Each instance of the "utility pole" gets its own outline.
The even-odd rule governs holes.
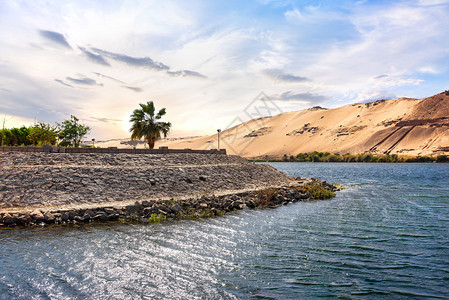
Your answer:
[[[221,129],[217,129],[218,141],[218,150],[220,150],[220,135]]]
[[[5,132],[4,131],[5,128],[6,114],[3,119],[2,135],[1,146],[5,145],[4,144],[4,136]]]

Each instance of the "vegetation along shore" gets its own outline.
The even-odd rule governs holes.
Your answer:
[[[369,153],[357,154],[352,154],[348,153],[344,154],[313,151],[315,152],[304,153],[300,153],[296,156],[290,155],[291,156],[285,155],[281,158],[270,158],[270,157],[250,159],[250,161],[257,162],[354,162],[377,163],[426,163],[430,162],[445,163],[449,163],[449,158],[447,155],[427,156],[416,156],[392,154],[373,154]]]

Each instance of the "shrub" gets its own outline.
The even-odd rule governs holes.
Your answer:
[[[449,160],[448,156],[446,155],[438,155],[436,161],[439,162],[448,162]]]
[[[273,198],[278,194],[278,189],[274,188],[269,188],[262,190],[258,191],[257,196],[257,197],[254,202],[255,206],[259,208],[265,208],[271,206]]]
[[[312,198],[316,200],[322,200],[329,199],[335,197],[336,193],[335,192],[316,182],[310,182],[298,188],[302,193],[309,193]]]

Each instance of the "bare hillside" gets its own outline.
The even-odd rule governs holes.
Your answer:
[[[379,154],[383,153],[392,154],[427,155],[449,154],[449,92],[445,92],[423,99],[400,98],[393,100],[381,100],[374,102],[362,104],[354,104],[332,109],[325,109],[317,107],[300,111],[284,113],[271,117],[254,119],[223,131],[220,138],[221,148],[226,148],[229,154],[236,154],[246,157],[278,157],[284,155],[295,155],[302,152],[323,151],[345,153],[360,153],[369,152]],[[166,146],[173,148],[211,149],[217,147],[217,135],[161,141],[155,146]]]

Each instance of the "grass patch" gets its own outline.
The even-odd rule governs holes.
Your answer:
[[[165,220],[165,216],[162,214],[151,214],[148,218],[148,223],[160,223],[164,221]]]
[[[302,193],[307,193],[311,196],[310,197],[316,200],[323,200],[332,198],[336,196],[336,193],[320,184],[315,182],[310,182],[298,188],[298,190]]]

